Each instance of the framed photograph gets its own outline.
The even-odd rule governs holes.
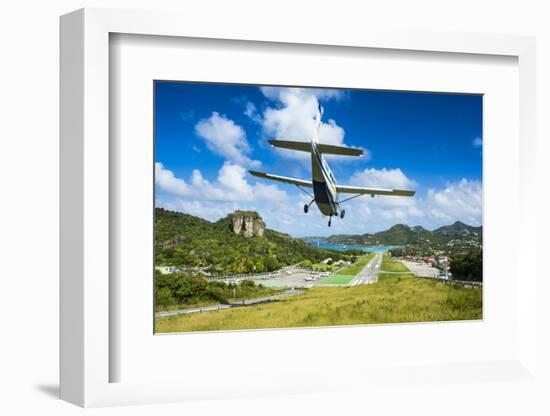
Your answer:
[[[482,319],[482,95],[434,92],[413,92],[164,81],[154,81],[155,123],[155,333],[220,330],[281,328]],[[280,172],[292,172],[297,177],[285,176]],[[278,173],[265,173],[270,167]]]
[[[358,36],[342,32],[327,39],[325,33],[278,32],[274,26],[250,27],[246,36],[233,34],[230,26],[204,27],[188,16],[86,9],[61,17],[61,397],[82,407],[284,394],[330,393],[368,384],[373,390],[398,378],[402,389],[415,382],[427,390],[430,383],[535,380],[536,316],[536,271],[530,259],[536,227],[531,213],[534,163],[534,39],[524,37],[471,34],[382,33],[372,30]]]

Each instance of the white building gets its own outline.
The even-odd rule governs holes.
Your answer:
[[[155,266],[155,270],[159,270],[162,274],[168,274],[175,273],[176,269],[176,267],[174,266]]]

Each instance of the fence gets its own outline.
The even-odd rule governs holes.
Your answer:
[[[285,274],[288,269],[290,268],[286,268],[275,271],[260,273],[250,273],[232,274],[226,275],[208,276],[204,276],[207,280],[216,281],[226,281],[249,280],[265,280],[276,277],[282,274]],[[298,268],[292,268],[293,272],[309,272],[309,270]]]
[[[455,285],[461,286],[467,288],[473,288],[477,287],[482,288],[483,284],[482,282],[472,281],[465,281],[449,279],[444,279],[439,277],[421,276],[417,276],[417,277],[434,280],[440,281],[446,283],[446,284]]]
[[[262,280],[270,278],[276,275],[276,272],[268,272],[264,273],[247,273],[226,275],[208,276],[203,276],[208,280],[214,281],[237,280]]]

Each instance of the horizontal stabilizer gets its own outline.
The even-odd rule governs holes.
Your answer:
[[[307,187],[312,187],[312,182],[310,181],[282,176],[270,174],[264,172],[254,171],[250,170],[249,173],[254,176],[271,180],[281,182],[293,184],[300,186]]]
[[[274,140],[269,140],[270,145],[275,147],[293,150],[307,152],[311,152],[311,142],[296,141]]]
[[[325,154],[339,155],[352,156],[363,156],[363,149],[352,148],[344,146],[339,146],[324,144],[316,144],[316,147],[319,152]],[[311,152],[311,142],[297,141],[275,140],[269,140],[269,144],[275,147],[299,151],[307,152]]]
[[[317,148],[320,153],[327,154],[337,155],[354,156],[363,156],[363,150],[361,149],[342,146],[338,146],[323,144],[317,144]]]
[[[337,185],[336,188],[337,192],[342,193],[356,194],[377,195],[385,195],[402,196],[406,196],[411,197],[415,195],[415,191],[394,189],[373,188],[369,188],[350,186]]]

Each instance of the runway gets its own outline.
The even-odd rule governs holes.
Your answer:
[[[382,261],[382,253],[377,253],[374,257],[356,276],[349,284],[351,286],[362,284],[369,284],[377,282],[380,269]]]

